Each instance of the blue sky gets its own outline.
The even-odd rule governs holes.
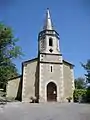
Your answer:
[[[68,61],[72,62],[75,66],[74,70],[75,72],[75,78],[83,76],[85,72],[83,68],[81,67],[80,62],[81,62],[85,63],[90,57],[90,1],[88,0],[37,0],[39,1],[33,0],[0,0],[0,21],[2,21],[6,24],[12,27],[14,32],[15,37],[18,37],[19,39],[19,43],[18,41],[17,45],[21,46],[23,51],[25,55],[22,59],[18,59],[14,61],[16,64],[19,72],[21,72],[21,63],[26,60],[30,59],[37,56],[37,46],[38,48],[37,42],[38,42],[37,38],[38,34],[42,28],[43,26],[45,16],[46,8],[49,8],[50,10],[54,26],[57,31],[60,35],[60,45],[61,53],[63,54],[63,58]]]

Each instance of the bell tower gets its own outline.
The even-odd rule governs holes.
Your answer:
[[[39,34],[38,39],[39,44],[38,49],[39,49],[39,53],[43,53],[56,54],[60,54],[59,43],[59,35],[54,29],[52,21],[50,14],[50,12],[48,8],[46,11],[46,15],[44,24],[43,29]]]
[[[39,67],[39,102],[43,102],[48,101],[51,99],[59,102],[62,100],[64,92],[63,87],[63,65],[62,56],[59,46],[59,35],[54,28],[51,18],[49,9],[46,10],[46,15],[44,25],[42,31],[39,33],[38,38],[38,51]],[[54,89],[52,89],[52,88],[56,88]],[[51,92],[51,89],[53,90]],[[50,85],[51,87],[50,89]]]

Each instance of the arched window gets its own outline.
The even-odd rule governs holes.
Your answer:
[[[51,38],[49,38],[49,46],[53,46],[53,39]]]

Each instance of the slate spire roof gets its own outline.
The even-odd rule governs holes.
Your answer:
[[[47,7],[46,14],[44,25],[43,30],[53,30],[53,24],[51,18],[49,7],[48,9]]]

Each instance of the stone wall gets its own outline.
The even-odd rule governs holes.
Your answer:
[[[64,62],[63,67],[64,81],[64,101],[68,101],[67,100],[68,97],[72,97],[73,98],[74,82],[74,78],[73,71],[73,67],[70,65]]]
[[[8,81],[7,87],[6,90],[7,88],[7,93],[6,97],[11,98],[15,98],[15,100],[18,96],[20,100],[21,91],[20,88],[21,80],[21,76],[18,77],[11,79],[13,80]]]
[[[54,65],[50,64],[40,63],[40,102],[46,102],[47,100],[47,87],[48,83],[52,82],[56,84],[57,88],[57,101],[60,102],[62,101],[63,95],[63,80],[62,69],[62,65],[56,64],[52,64]],[[52,73],[51,70],[51,65],[52,67]]]
[[[24,63],[23,68],[23,84],[22,89],[23,87],[22,92],[22,101],[26,102],[30,102],[30,98],[33,97],[35,97],[35,93],[36,89],[35,91],[36,81],[38,81],[38,75],[37,77],[38,72],[37,71],[38,67],[38,63],[37,59],[36,59],[32,61],[27,63]]]

